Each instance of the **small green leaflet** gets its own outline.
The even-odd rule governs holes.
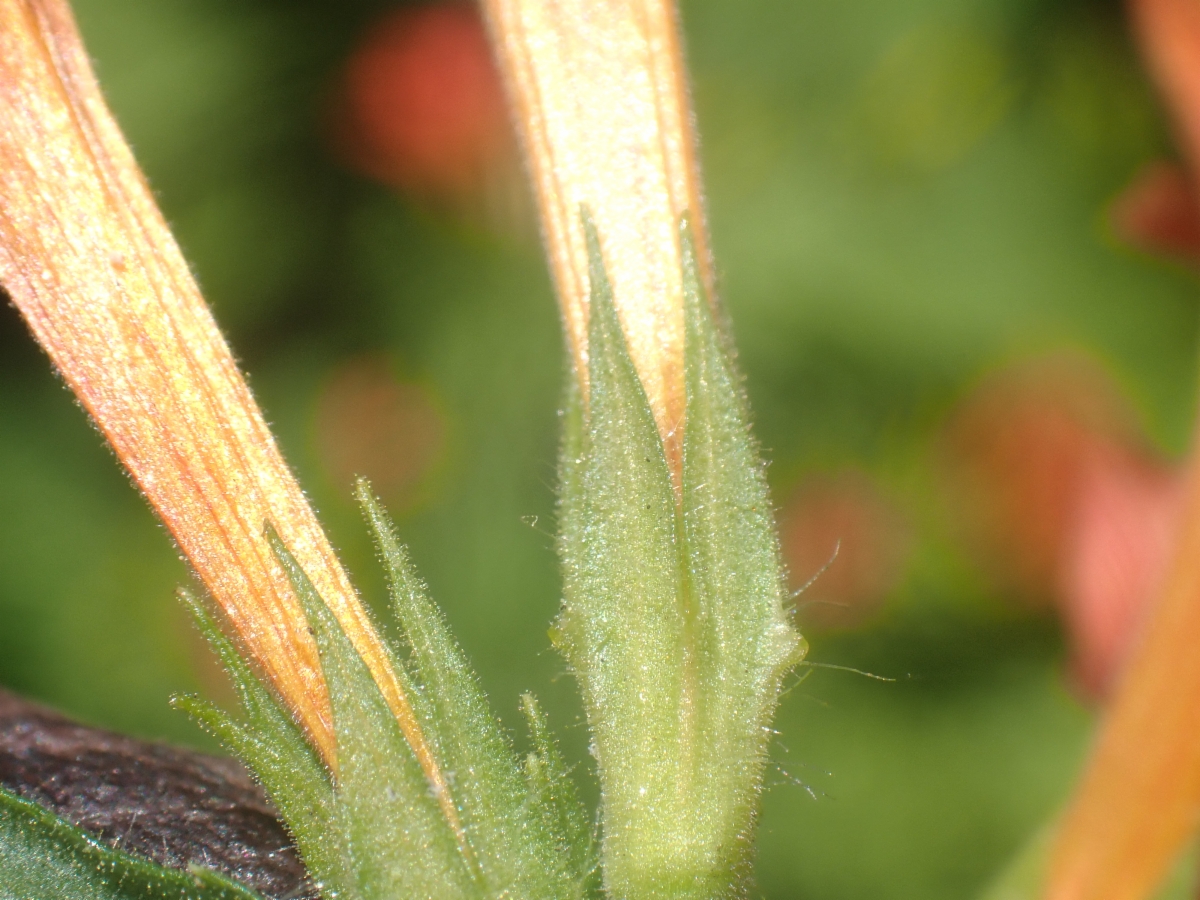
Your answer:
[[[285,820],[324,900],[391,900],[408,897],[468,900],[509,897],[525,900],[581,900],[594,895],[596,861],[587,817],[534,699],[522,698],[535,748],[521,761],[513,750],[464,655],[417,576],[388,516],[363,481],[356,492],[384,565],[404,645],[392,648],[391,661],[442,771],[463,831],[457,835],[366,667],[294,558],[270,528],[268,541],[292,583],[316,640],[323,673],[329,688],[338,747],[339,774],[334,780],[310,749],[291,718],[198,603],[184,596],[238,686],[242,713],[234,717],[195,697],[176,700],[254,771]]]

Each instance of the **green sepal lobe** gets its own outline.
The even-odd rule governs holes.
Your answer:
[[[439,806],[438,799],[366,665],[293,557],[273,532],[267,535],[297,594],[316,639],[322,669],[329,692],[338,750],[338,773],[334,790],[339,813],[338,832],[330,836],[345,843],[348,887],[352,895],[369,900],[397,897],[469,898],[475,896],[473,872]]]
[[[765,478],[736,374],[698,280],[690,234],[681,234],[684,251],[686,420],[681,494],[675,492],[659,432],[627,348],[593,224],[583,212],[590,262],[588,397],[578,404],[577,389],[569,393],[562,461],[559,545],[564,567],[564,607],[554,633],[581,685],[594,739],[602,797],[604,882],[614,898],[701,898],[743,896],[748,891],[752,825],[766,756],[766,727],[777,702],[782,676],[802,655],[802,643],[784,614],[784,583]]]
[[[414,569],[383,507],[364,481],[359,480],[356,493],[385,567],[395,612],[410,651],[408,663],[414,677],[414,690],[429,701],[428,720],[422,723],[433,742],[444,772],[453,773],[454,797],[488,896],[539,897],[580,897],[584,877],[549,826],[554,819],[539,807],[539,798],[531,798],[517,758],[463,652]]]

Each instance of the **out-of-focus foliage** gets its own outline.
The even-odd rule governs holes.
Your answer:
[[[866,613],[812,639],[811,659],[896,678],[893,683],[817,668],[782,701],[761,823],[759,881],[767,897],[959,898],[980,889],[1062,800],[1084,749],[1089,717],[1063,684],[1063,640],[1045,615],[1022,611],[969,560],[943,507],[934,450],[951,409],[994,366],[1066,348],[1095,358],[1128,394],[1157,446],[1177,454],[1188,436],[1195,378],[1196,290],[1192,275],[1122,250],[1106,232],[1104,208],[1144,163],[1167,151],[1165,128],[1127,40],[1118,4],[1093,0],[689,0],[683,4],[722,297],[730,313],[785,535],[824,549],[791,556],[798,588],[843,539],[842,554],[797,606],[835,589],[840,569],[878,532],[888,575],[837,595],[870,600]],[[106,91],[284,447],[370,600],[382,603],[384,589],[352,501],[348,472],[382,464],[351,442],[366,428],[399,446],[384,499],[507,727],[521,735],[518,694],[532,689],[557,723],[582,723],[575,687],[545,636],[562,591],[553,550],[554,480],[563,363],[556,311],[533,229],[509,206],[501,216],[435,211],[347,172],[331,149],[339,72],[384,2],[76,0],[77,13]],[[0,682],[107,726],[198,743],[205,739],[166,702],[171,691],[227,690],[173,593],[186,574],[162,532],[9,309],[0,321]],[[848,485],[871,502],[806,506],[815,484]],[[564,752],[590,780],[583,724],[563,729]]]

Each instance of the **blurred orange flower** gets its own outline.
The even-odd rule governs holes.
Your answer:
[[[397,381],[386,358],[368,355],[350,359],[335,369],[326,380],[318,398],[315,413],[316,446],[324,468],[339,489],[350,490],[357,476],[368,478],[374,490],[394,507],[410,505],[422,480],[439,459],[445,443],[444,420],[426,390],[417,384]]]
[[[1094,700],[1108,695],[1163,583],[1178,529],[1183,487],[1181,473],[1151,448],[1135,423],[1135,416],[1106,375],[1097,366],[1077,357],[1058,356],[1017,365],[992,375],[962,402],[946,425],[941,438],[941,464],[950,492],[956,526],[970,549],[1000,588],[1030,606],[1054,605],[1064,621],[1072,655],[1071,678],[1082,694]]]
[[[1155,889],[1200,820],[1200,657],[1194,649],[1200,634],[1200,449],[1195,446],[1183,477],[1181,511],[1163,587],[1106,713],[1086,771],[1066,811],[1053,847],[1045,896],[1053,900],[1141,900]],[[1132,0],[1129,7],[1143,54],[1172,115],[1181,151],[1193,179],[1200,170],[1200,6],[1192,0]]]
[[[421,197],[461,199],[481,190],[512,158],[512,142],[501,81],[493,60],[478,7],[464,3],[444,3],[398,9],[373,24],[346,64],[339,92],[335,139],[344,158],[363,174]]]
[[[1200,266],[1200,203],[1189,175],[1180,165],[1159,160],[1143,167],[1117,197],[1109,210],[1109,220],[1115,234],[1122,241],[1143,252],[1173,258],[1193,266]]]

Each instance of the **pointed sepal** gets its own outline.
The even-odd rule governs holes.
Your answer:
[[[404,897],[472,898],[478,895],[471,863],[453,826],[444,815],[440,793],[432,786],[362,659],[288,550],[273,532],[268,535],[275,552],[293,584],[316,638],[322,670],[330,691],[339,763],[335,791],[340,814],[340,839],[347,846],[350,890],[364,900]]]
[[[767,750],[766,734],[785,670],[801,658],[803,644],[784,613],[784,582],[765,479],[736,374],[700,286],[691,239],[684,233],[686,415],[682,469],[673,480],[660,435],[629,354],[604,267],[599,238],[585,210],[584,225],[591,263],[588,345],[588,392],[577,412],[568,407],[560,501],[560,546],[564,568],[565,603],[554,633],[582,687],[593,736],[602,796],[604,882],[609,894],[625,898],[705,898],[743,895],[748,890],[752,825]]]
[[[440,609],[429,599],[427,589],[416,573],[388,515],[365,481],[360,480],[355,491],[384,565],[396,615],[409,651],[407,669],[413,673],[415,694],[426,699],[431,720],[424,727],[433,736],[441,767],[453,776],[454,797],[486,895],[554,898],[575,896],[575,879],[543,816],[528,807],[526,788],[518,760],[460,646],[451,634]]]

